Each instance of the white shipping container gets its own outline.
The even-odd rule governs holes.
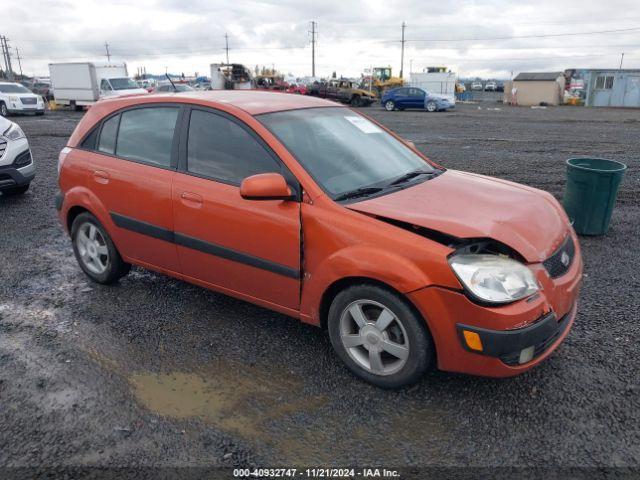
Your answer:
[[[446,98],[455,103],[455,90],[457,75],[453,72],[423,72],[419,73],[411,73],[409,86],[418,87],[430,93]]]

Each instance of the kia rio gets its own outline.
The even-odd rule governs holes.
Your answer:
[[[121,98],[97,102],[82,119],[59,158],[59,193],[56,202],[60,220],[70,235],[79,266],[94,281],[105,284],[116,282],[134,264],[269,308],[326,329],[336,353],[352,372],[375,385],[392,389],[417,381],[428,368],[503,378],[524,372],[546,359],[568,333],[576,315],[576,303],[582,275],[582,262],[577,237],[560,205],[550,194],[503,180],[446,169],[430,161],[410,144],[375,122],[346,107],[313,97],[254,91],[210,91]]]

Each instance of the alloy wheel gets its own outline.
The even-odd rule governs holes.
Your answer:
[[[393,101],[387,101],[385,104],[385,109],[388,111],[393,111],[395,107],[395,105]]]
[[[341,314],[340,323],[340,336],[342,344],[350,357],[359,366],[371,374],[383,376],[391,375],[401,370],[409,357],[409,345],[407,333],[402,322],[389,308],[378,302],[371,300],[358,300],[348,305]]]
[[[86,268],[93,273],[99,275],[103,273],[107,270],[109,263],[109,251],[105,239],[99,229],[93,223],[85,222],[79,227],[76,239],[77,247],[80,258]]]

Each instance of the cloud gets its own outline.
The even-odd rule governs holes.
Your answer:
[[[639,27],[640,19],[623,13],[635,11],[636,0],[582,1],[579,7],[554,0],[450,0],[428,1],[408,0],[393,2],[380,0],[360,1],[329,0],[306,2],[298,0],[263,1],[193,0],[51,0],[22,0],[12,6],[11,22],[3,22],[2,31],[21,52],[23,71],[45,76],[50,62],[105,60],[105,41],[109,44],[112,60],[128,62],[131,74],[141,65],[149,72],[184,72],[188,74],[209,72],[209,64],[224,60],[225,33],[229,34],[230,60],[250,66],[265,65],[298,75],[309,75],[311,67],[310,20],[318,24],[317,69],[319,74],[328,75],[334,71],[347,76],[357,76],[369,66],[391,65],[397,74],[400,64],[400,24],[406,22],[405,72],[411,66],[415,72],[432,65],[445,65],[465,76],[483,75],[503,78],[521,70],[558,70],[578,66],[617,67],[621,52],[625,51],[625,66],[640,66],[640,50],[635,40],[640,30],[606,34],[532,38],[510,38],[573,32],[584,32]],[[477,40],[497,37],[507,37],[501,40]]]

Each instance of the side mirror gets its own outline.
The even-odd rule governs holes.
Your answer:
[[[417,148],[414,142],[406,139],[404,139],[404,141],[409,147],[413,149],[417,149]]]
[[[265,173],[251,176],[244,179],[240,186],[240,194],[242,198],[249,200],[289,200],[293,198],[293,195],[283,176],[278,173]]]

